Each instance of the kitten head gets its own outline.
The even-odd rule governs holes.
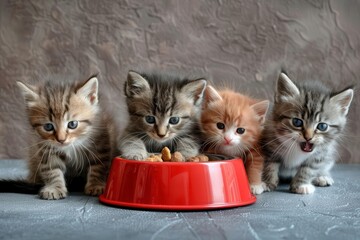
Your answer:
[[[181,79],[173,76],[153,74],[140,74],[130,70],[124,88],[127,99],[128,110],[130,115],[130,122],[128,129],[132,132],[144,137],[144,140],[149,140],[158,143],[163,143],[171,140],[181,135],[187,135],[191,132],[198,116],[199,109],[206,83],[206,79],[198,79],[194,80],[186,79]]]
[[[325,86],[318,82],[305,82],[302,84],[295,84],[286,74],[281,73],[277,82],[273,115],[273,121],[276,137],[284,144],[293,147],[298,147],[305,153],[310,153],[318,147],[325,146],[339,136],[343,129],[346,123],[346,118],[353,95],[353,90],[348,88],[340,92],[332,92]]]
[[[205,97],[203,110],[201,116],[201,127],[204,137],[206,149],[216,153],[231,156],[243,156],[248,151],[253,148],[260,135],[269,105],[269,101],[259,101],[238,93],[229,90],[225,90],[217,92],[213,87],[208,86],[205,91]]]
[[[65,148],[81,142],[81,140],[85,140],[91,130],[99,109],[98,104],[98,81],[95,75],[86,81],[80,84],[72,84],[60,82],[49,81],[42,85],[34,86],[18,82],[17,83],[21,90],[26,102],[28,117],[31,125],[39,137],[41,142],[49,146],[61,148]]]

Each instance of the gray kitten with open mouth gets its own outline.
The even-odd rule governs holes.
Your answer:
[[[333,166],[335,162],[337,143],[344,129],[347,119],[346,117],[353,97],[353,90],[349,88],[339,92],[335,92],[317,81],[298,83],[294,83],[285,73],[281,73],[277,82],[274,104],[272,115],[265,127],[261,141],[262,151],[265,158],[265,163],[263,175],[263,180],[266,184],[268,191],[274,190],[277,186],[279,182],[279,178],[291,178],[290,191],[295,193],[304,194],[312,194],[315,190],[314,186],[330,186],[334,182],[330,175],[330,170]]]

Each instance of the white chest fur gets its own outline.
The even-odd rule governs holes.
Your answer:
[[[297,142],[293,142],[289,144],[285,144],[283,152],[284,152],[283,159],[283,167],[288,168],[294,168],[299,166],[310,157],[313,153],[311,153],[305,152],[301,150],[299,145]]]

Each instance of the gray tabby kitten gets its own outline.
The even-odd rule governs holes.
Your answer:
[[[197,135],[199,131],[198,121],[204,90],[206,86],[206,80],[202,79],[190,80],[162,74],[141,74],[133,71],[129,71],[124,87],[130,120],[128,125],[120,141],[120,150],[122,158],[137,160],[145,160],[151,152],[160,152],[162,148],[166,146],[170,148],[171,152],[178,151],[182,153],[184,159],[197,155],[199,152],[200,144]]]
[[[33,86],[18,82],[26,101],[27,110],[29,121],[33,129],[33,142],[29,149],[29,174],[27,183],[41,186],[39,194],[42,199],[58,199],[65,198],[68,191],[66,186],[74,177],[83,176],[86,180],[85,193],[89,195],[98,195],[103,192],[112,154],[108,122],[101,110],[98,101],[98,78],[94,76],[81,83],[65,83],[58,81],[47,82],[43,85]],[[15,179],[14,187],[19,186]],[[2,187],[5,192],[6,187]]]
[[[353,95],[353,90],[348,88],[340,92],[333,92],[319,82],[305,82],[302,84],[294,84],[285,73],[281,73],[277,82],[277,87],[275,95],[272,117],[265,128],[261,143],[265,160],[263,179],[267,186],[268,190],[273,190],[277,187],[280,177],[292,179],[290,183],[290,191],[295,193],[304,194],[312,194],[315,190],[314,185],[323,187],[332,185],[334,182],[329,173],[335,161],[337,142],[346,124],[346,118]]]

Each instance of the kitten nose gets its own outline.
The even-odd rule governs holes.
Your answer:
[[[226,143],[226,144],[230,144],[232,140],[231,138],[225,137],[224,138],[224,139]]]
[[[166,134],[162,134],[158,133],[157,135],[161,138],[164,138]]]
[[[164,126],[160,126],[162,125],[158,126],[157,131],[157,133],[158,137],[163,138],[166,136],[167,132],[167,128]]]
[[[67,135],[63,134],[60,133],[55,136],[55,137],[58,142],[62,144],[64,144],[64,143],[66,140],[66,136]]]
[[[314,134],[313,131],[314,130],[308,129],[307,128],[303,134],[304,138],[306,141],[310,141],[313,137]]]
[[[57,139],[58,142],[62,144],[64,143],[66,139]]]

